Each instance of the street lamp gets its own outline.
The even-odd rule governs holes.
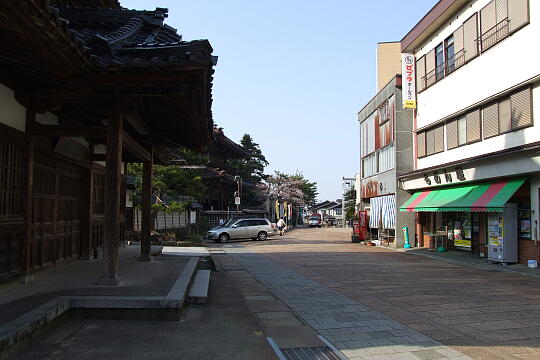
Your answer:
[[[237,215],[239,215],[241,201],[242,187],[242,179],[240,176],[236,175],[234,178],[234,180],[237,184],[237,190],[235,193],[235,204],[237,207]]]

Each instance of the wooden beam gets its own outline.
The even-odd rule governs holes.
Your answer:
[[[152,218],[151,220],[152,212],[152,203],[151,205],[152,190],[153,164],[151,160],[143,163],[143,175],[142,192],[143,198],[141,222],[141,251],[139,261],[151,261],[151,242]]]
[[[146,136],[150,136],[150,130],[149,128],[141,116],[135,112],[130,112],[126,114],[126,119],[131,126],[140,134]]]
[[[70,136],[71,137],[84,137],[101,138],[105,138],[107,134],[106,128],[97,126],[73,126],[51,125],[38,125],[36,124],[33,129],[33,134],[37,136],[56,137]]]
[[[151,161],[152,157],[150,152],[143,146],[134,139],[128,134],[124,131],[122,131],[122,141],[123,145],[126,149],[128,151],[139,159],[143,161]]]
[[[120,230],[119,226],[120,220],[121,169],[122,149],[122,138],[123,134],[122,127],[123,118],[121,113],[117,108],[109,113],[109,120],[107,128],[107,141],[106,145],[107,149],[106,159],[105,178],[104,217],[104,239],[101,277],[98,282],[103,285],[117,285],[119,280],[118,271],[119,242]]]

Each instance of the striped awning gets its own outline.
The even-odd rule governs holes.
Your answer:
[[[439,211],[465,211],[469,212],[484,211],[491,211],[496,212],[503,211],[504,206],[513,195],[523,184],[527,180],[524,178],[518,178],[516,179],[504,180],[468,185],[456,186],[435,190],[427,190],[414,193],[408,201],[400,207],[400,211],[434,212]]]
[[[376,228],[391,229],[395,228],[396,218],[396,208],[395,195],[389,195],[385,196],[375,197],[370,199],[370,228]]]

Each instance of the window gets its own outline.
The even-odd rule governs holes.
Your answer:
[[[447,139],[447,149],[450,150],[457,147],[479,141],[481,140],[481,125],[480,110],[476,109],[454,120],[449,121],[446,125]]]
[[[247,220],[247,225],[245,226],[258,226],[259,224],[259,220]]]
[[[497,102],[484,107],[482,110],[483,129],[484,139],[490,138],[499,134],[499,128],[498,117],[499,119],[498,110],[499,105]]]
[[[417,134],[417,156],[418,158],[425,157],[426,155],[426,134],[425,132],[421,132]]]
[[[439,125],[439,126],[433,129],[434,145],[434,149],[435,153],[439,153],[444,151],[444,127],[443,125]]]
[[[368,177],[376,174],[377,170],[377,165],[376,154],[374,153],[362,159],[362,169],[363,177]]]
[[[450,35],[447,39],[423,56],[417,59],[417,76],[416,80],[418,92],[421,92],[457,69],[480,54],[498,43],[530,22],[529,5],[529,0],[492,0],[479,13],[475,13]]]
[[[464,22],[463,27],[463,37],[464,61],[466,62],[470,61],[478,55],[478,40],[477,17],[477,13],[476,13]]]
[[[484,139],[514,131],[533,125],[532,103],[531,94],[531,87],[528,86],[508,96],[498,100],[498,101],[485,106],[481,109],[482,117],[483,131]]]
[[[392,143],[391,145],[384,148],[379,151],[378,156],[378,173],[382,172],[387,171],[394,168],[395,164],[395,156],[394,147]]]
[[[392,140],[393,123],[391,114],[392,108],[391,110],[389,106],[390,102],[388,100],[383,102],[381,106],[377,109],[375,117],[375,126],[376,130],[375,149],[377,150],[383,148],[389,144]]]
[[[482,9],[480,13],[480,21],[481,33],[480,42],[481,50],[485,51],[493,46],[505,38],[509,35],[508,6],[507,0],[493,0]]]
[[[446,124],[447,140],[447,149],[449,150],[458,147],[458,121],[456,120],[452,120]]]
[[[528,87],[512,95],[511,96],[511,116],[512,130],[516,130],[527,126],[532,125],[532,116],[531,89]]]
[[[499,112],[498,110],[499,118],[499,134],[503,134],[512,131],[511,110],[511,106],[510,97],[503,99],[499,101]]]
[[[455,59],[454,36],[452,35],[446,39],[445,42],[445,54],[446,68],[446,72],[449,73],[453,72],[455,69]]]
[[[267,220],[263,219],[259,220],[258,221],[258,225],[268,225],[268,224]]]
[[[444,151],[444,126],[440,124],[439,126],[418,134],[418,148],[418,157],[428,156],[434,154]],[[423,141],[425,138],[425,142]]]
[[[416,81],[418,89],[418,93],[419,92],[423,91],[426,87],[425,81],[426,71],[426,65],[425,61],[426,57],[422,56],[417,60],[416,64],[416,68],[417,74]]]
[[[458,141],[458,146],[465,145],[467,141],[466,140],[466,133],[467,129],[466,124],[466,117],[462,117],[457,120],[457,125],[458,137],[457,135]]]
[[[476,142],[481,140],[481,128],[480,111],[481,110],[477,109],[466,114],[466,118],[467,126],[466,141],[468,144]]]
[[[435,55],[436,77],[436,81],[437,81],[441,80],[444,76],[445,74],[444,69],[445,71],[444,65],[445,67],[445,58],[443,44],[441,43],[436,47],[435,51]]]
[[[376,121],[375,117],[376,111],[361,123],[361,150],[362,158],[370,154],[375,151],[375,121]]]
[[[518,30],[529,23],[529,0],[509,0],[507,8],[508,9],[509,31],[513,32]]]
[[[426,56],[426,75],[425,84],[426,88],[432,85],[436,82],[436,78],[435,74],[436,72],[435,53],[435,49],[432,49]]]

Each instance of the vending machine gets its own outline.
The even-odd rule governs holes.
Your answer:
[[[492,262],[509,263],[516,263],[518,259],[517,222],[517,204],[506,204],[503,212],[488,213],[488,260]]]

